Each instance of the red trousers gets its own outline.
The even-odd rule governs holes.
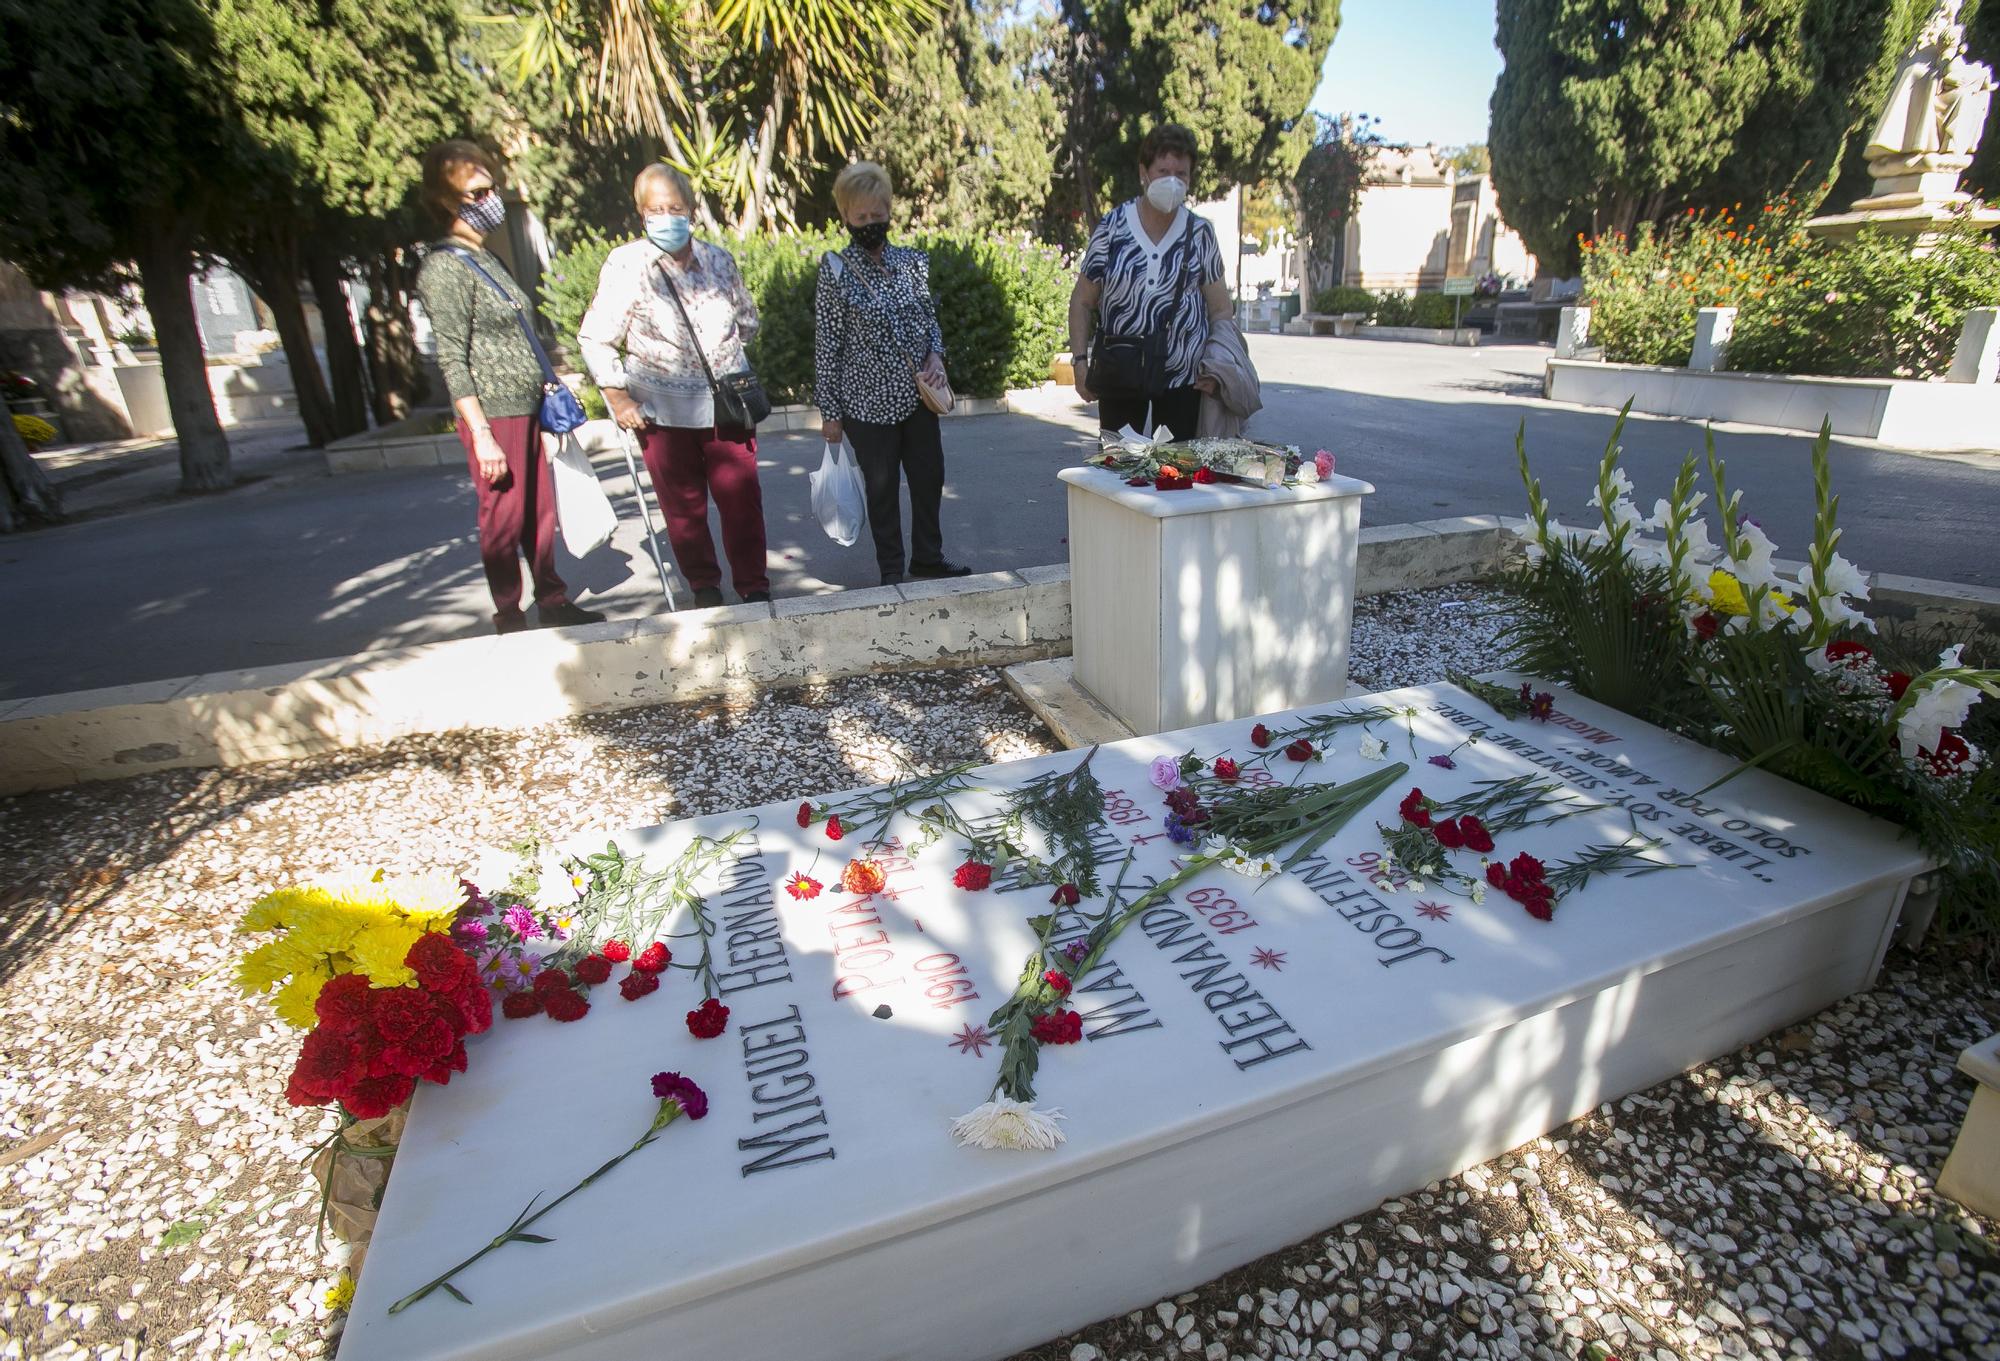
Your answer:
[[[641,433],[642,454],[665,518],[672,551],[691,590],[720,588],[721,574],[708,524],[708,500],[711,492],[717,507],[733,585],[739,596],[770,590],[766,558],[766,540],[754,432],[727,427],[698,429],[649,426]]]
[[[495,486],[480,473],[470,430],[461,418],[457,431],[466,451],[476,497],[481,559],[495,608],[495,626],[518,622],[523,618],[520,556],[528,556],[537,606],[555,606],[568,602],[567,587],[554,568],[558,528],[551,470],[542,450],[537,416],[489,418],[492,435],[504,454],[508,474]],[[531,539],[523,539],[529,525],[533,525]]]

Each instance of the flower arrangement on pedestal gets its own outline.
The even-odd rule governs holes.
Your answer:
[[[1334,473],[1335,456],[1324,449],[1305,457],[1297,446],[1281,446],[1235,437],[1208,437],[1180,440],[1139,435],[1129,430],[1103,433],[1099,452],[1086,458],[1086,463],[1118,474],[1134,486],[1152,485],[1156,490],[1173,491],[1222,481],[1257,486],[1311,485]]]
[[[1529,466],[1523,431],[1515,441],[1531,516],[1523,529],[1527,563],[1509,578],[1522,600],[1519,621],[1506,636],[1515,666],[1739,758],[1739,770],[1757,766],[1909,828],[1946,872],[1947,903],[1990,914],[2000,899],[2000,776],[1984,751],[2000,734],[2000,718],[1973,708],[1980,696],[2000,696],[2000,670],[1969,664],[1961,642],[1922,652],[1894,638],[1862,641],[1877,625],[1859,608],[1870,592],[1865,575],[1839,552],[1838,498],[1832,493],[1826,424],[1811,449],[1815,526],[1804,564],[1787,573],[1775,561],[1777,546],[1729,488],[1710,434],[1704,462],[1715,499],[1717,538],[1712,541],[1694,455],[1687,456],[1672,487],[1647,516],[1636,507],[1633,484],[1619,466],[1622,411],[1608,439],[1592,500],[1602,523],[1589,531],[1566,528],[1555,519]]]

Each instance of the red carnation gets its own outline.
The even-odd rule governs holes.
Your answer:
[[[698,1009],[686,1013],[686,1024],[691,1034],[700,1039],[714,1038],[722,1034],[726,1028],[730,1010],[713,997],[704,1000]]]
[[[990,885],[994,868],[989,864],[970,859],[957,868],[953,877],[954,885],[962,890],[973,891],[983,890]]]
[[[1542,862],[1524,852],[1517,855],[1508,867],[1510,875],[1530,882],[1541,883],[1545,876],[1545,868]]]
[[[1404,821],[1418,827],[1428,827],[1431,823],[1431,817],[1423,794],[1420,788],[1412,787],[1399,806],[1399,813]]]
[[[348,1112],[358,1120],[381,1118],[409,1099],[416,1081],[408,1076],[393,1075],[383,1077],[362,1079],[354,1084],[338,1098]]]
[[[1872,660],[1872,650],[1861,642],[1852,640],[1843,640],[1830,643],[1826,646],[1824,655],[1829,662],[1844,662],[1850,660],[1865,662]]]
[[[632,963],[633,969],[657,974],[665,969],[671,961],[671,953],[663,943],[656,941],[644,949]]]
[[[843,838],[844,832],[838,815],[831,815],[826,821],[826,834],[830,840],[837,841]]]
[[[1217,479],[1212,470],[1205,466],[1196,470],[1191,478],[1195,484],[1205,485],[1211,484]]]
[[[1691,619],[1691,626],[1696,635],[1703,640],[1713,639],[1719,631],[1719,619],[1711,612],[1704,612]]]
[[[1498,862],[1491,862],[1486,867],[1485,876],[1489,886],[1502,889],[1506,887],[1508,879],[1506,867]]]
[[[614,939],[606,942],[600,952],[606,959],[615,964],[627,962],[631,957],[631,951],[629,945],[623,941]]]
[[[1545,893],[1524,900],[1524,906],[1529,915],[1543,921],[1551,921],[1553,916],[1553,896]]]
[[[1043,982],[1053,991],[1059,995],[1065,996],[1070,992],[1072,985],[1070,978],[1060,970],[1050,969],[1043,976]]]
[[[543,1001],[546,1012],[553,1019],[562,1022],[572,1022],[580,1019],[589,1011],[591,1004],[585,996],[573,990],[563,989],[545,994]]]
[[[367,1016],[370,985],[366,976],[358,973],[339,974],[322,986],[315,1003],[315,1012],[322,1029],[345,1032],[361,1024]]]
[[[1303,762],[1313,758],[1315,748],[1308,739],[1300,738],[1289,744],[1285,749],[1285,755],[1294,762]]]
[[[610,975],[613,963],[603,954],[591,954],[579,961],[575,967],[576,976],[587,985],[593,986],[606,982]]]
[[[802,829],[810,826],[812,819],[812,807],[810,803],[801,801],[797,814],[797,824]]]
[[[1884,678],[1891,699],[1899,702],[1912,682],[1912,677],[1906,673],[1898,672],[1888,672]]]
[[[1272,734],[1264,724],[1260,723],[1253,727],[1250,739],[1253,745],[1261,749],[1268,747],[1272,739]]]
[[[556,991],[567,991],[573,988],[572,980],[566,971],[558,967],[549,967],[538,972],[533,980],[533,989],[545,996]]]
[[[405,965],[417,973],[420,984],[427,990],[447,993],[455,991],[469,978],[476,977],[476,968],[465,954],[444,933],[430,932],[420,937],[406,954]]]
[[[1080,900],[1080,892],[1075,884],[1066,882],[1058,886],[1052,894],[1050,899],[1051,905],[1068,906],[1076,906]]]
[[[1034,1039],[1043,1044],[1065,1044],[1078,1042],[1082,1037],[1080,1016],[1075,1011],[1065,1010],[1036,1017],[1031,1026],[1031,1033]]]
[[[634,968],[620,983],[619,987],[622,997],[628,1001],[634,1001],[657,990],[660,985],[658,972]]]
[[[450,999],[457,1009],[462,1020],[462,1029],[467,1033],[483,1033],[492,1026],[492,998],[483,985],[476,986]]]
[[[540,1013],[543,1009],[543,1002],[539,995],[530,989],[508,993],[502,1000],[502,1014],[509,1019],[523,1019]]]
[[[1215,778],[1225,782],[1234,782],[1238,780],[1240,772],[1238,764],[1230,758],[1224,757],[1218,757],[1214,763],[1213,772]]]
[[[1465,848],[1465,840],[1458,822],[1455,818],[1446,818],[1435,823],[1432,828],[1433,833],[1438,842],[1447,849],[1454,850]]]
[[[1483,854],[1493,852],[1495,844],[1490,834],[1477,817],[1467,814],[1458,819],[1459,829],[1467,849]]]

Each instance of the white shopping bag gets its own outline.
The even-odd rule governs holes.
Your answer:
[[[826,443],[821,466],[810,475],[811,504],[816,518],[829,537],[842,546],[851,546],[857,541],[866,522],[866,506],[864,484],[850,444],[843,438],[840,444]]]
[[[616,525],[616,514],[575,431],[560,435],[542,434],[543,450],[550,463],[555,494],[557,517],[565,547],[572,556],[580,559],[608,542]]]

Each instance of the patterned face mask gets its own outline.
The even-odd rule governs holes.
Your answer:
[[[889,228],[887,222],[876,222],[859,225],[849,225],[847,229],[854,244],[866,250],[876,250],[886,244]]]
[[[501,226],[505,219],[506,211],[504,202],[496,191],[489,190],[473,202],[461,205],[457,213],[458,218],[483,236],[490,234]]]

